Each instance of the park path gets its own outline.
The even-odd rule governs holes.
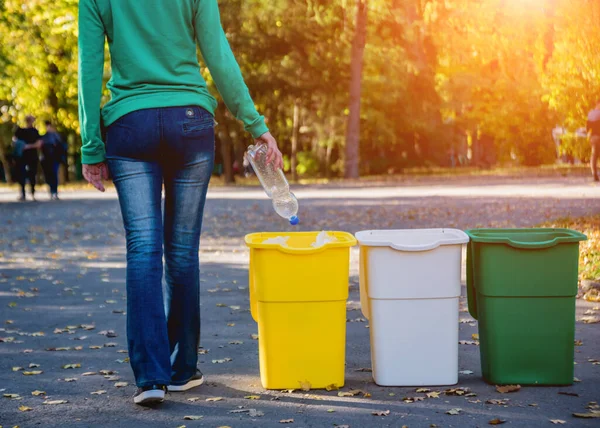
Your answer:
[[[594,420],[574,419],[572,412],[584,412],[589,401],[600,401],[600,366],[589,360],[600,360],[600,325],[577,322],[576,337],[581,343],[576,352],[575,376],[582,381],[563,388],[529,388],[504,396],[481,380],[477,345],[460,345],[460,387],[469,387],[476,397],[445,395],[411,403],[401,401],[406,397],[425,396],[411,388],[385,388],[376,386],[363,368],[370,368],[369,331],[358,306],[357,250],[353,248],[347,331],[347,383],[343,391],[362,389],[372,396],[338,397],[338,391],[282,392],[262,390],[258,373],[257,343],[251,336],[258,331],[248,309],[247,274],[248,253],[243,244],[243,234],[256,231],[293,230],[276,217],[260,189],[213,187],[207,205],[200,256],[202,265],[202,352],[199,363],[209,383],[194,391],[168,395],[168,400],[158,411],[132,405],[133,378],[127,362],[125,330],[125,253],[121,219],[114,191],[102,194],[84,190],[63,193],[61,202],[49,202],[40,194],[40,203],[15,203],[14,192],[0,189],[0,400],[0,426],[121,427],[330,427],[347,425],[351,427],[464,427],[487,426],[488,421],[497,417],[519,427],[552,426],[550,419],[566,421],[568,426],[595,426]],[[396,184],[334,185],[298,187],[294,189],[301,203],[302,230],[338,229],[351,232],[373,228],[530,226],[567,216],[575,217],[600,213],[600,188],[583,178],[514,180],[508,178],[478,177],[445,179],[410,179]],[[469,340],[478,329],[466,311],[463,298],[459,338]],[[578,317],[599,306],[579,300]],[[505,404],[486,404],[489,399],[508,400]],[[390,410],[389,416],[372,416],[372,412]],[[447,410],[461,408],[461,414],[452,417]],[[53,400],[66,400],[66,404],[41,404]],[[256,409],[253,415],[230,411]],[[185,415],[202,416],[200,420],[184,420]],[[294,423],[280,424],[280,420],[294,419]],[[212,361],[232,358],[223,364]],[[35,391],[45,391],[40,396],[31,395]],[[205,401],[220,396],[220,401]],[[251,401],[247,396],[261,396]]]

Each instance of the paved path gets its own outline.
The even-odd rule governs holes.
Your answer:
[[[460,376],[459,386],[471,388],[477,397],[442,396],[408,404],[401,398],[419,396],[413,388],[384,388],[374,385],[368,372],[357,370],[370,367],[369,331],[358,308],[357,251],[353,249],[348,321],[346,387],[342,390],[362,389],[372,396],[339,397],[336,391],[282,392],[262,390],[258,374],[257,342],[250,337],[258,330],[248,311],[247,282],[248,253],[243,245],[243,234],[254,231],[292,230],[275,216],[259,188],[212,188],[206,212],[201,254],[202,270],[202,344],[205,350],[199,361],[209,383],[195,391],[168,395],[168,400],[158,411],[132,405],[133,378],[125,357],[125,288],[124,237],[115,193],[64,192],[62,201],[31,203],[14,203],[14,193],[0,188],[0,337],[13,342],[0,342],[0,394],[19,394],[19,398],[0,398],[0,426],[121,427],[330,427],[347,425],[351,427],[466,427],[485,426],[496,417],[507,420],[507,426],[530,427],[552,426],[550,419],[566,420],[567,426],[597,426],[594,420],[574,419],[572,412],[585,412],[588,401],[600,401],[600,367],[587,360],[600,358],[600,325],[577,323],[576,337],[583,342],[577,348],[575,374],[582,381],[563,388],[524,388],[515,394],[501,395],[480,379],[478,346],[460,345],[460,369],[474,371]],[[524,184],[516,180],[491,178],[425,179],[361,188],[347,185],[314,186],[294,189],[300,200],[303,230],[337,229],[351,232],[371,228],[530,226],[561,217],[600,213],[600,188],[583,179],[530,179]],[[460,340],[469,340],[478,327],[465,311],[460,326]],[[578,317],[598,306],[578,300]],[[82,374],[110,370],[120,379]],[[264,412],[261,416],[229,412],[241,408]],[[509,399],[506,405],[485,404],[488,399]],[[67,400],[67,404],[43,405],[44,400]],[[185,415],[204,416],[200,421],[183,420]],[[461,407],[461,415],[451,416],[444,412]],[[212,364],[212,359],[232,358],[225,364]],[[390,416],[372,416],[373,411],[388,411]],[[44,373],[26,376],[21,372],[38,370]],[[62,369],[65,364],[81,364],[75,369]],[[261,395],[260,401],[243,398],[250,395]],[[206,402],[210,397],[223,397],[222,401]],[[280,424],[279,420],[294,419],[294,423]],[[30,407],[31,411],[19,412],[19,406]],[[116,382],[127,382],[128,386],[117,388]],[[33,396],[35,390],[45,391],[45,395]],[[573,393],[579,396],[559,395],[559,391]],[[50,348],[69,348],[61,351],[46,351]],[[102,335],[112,330],[116,337]],[[26,369],[12,372],[13,366]]]

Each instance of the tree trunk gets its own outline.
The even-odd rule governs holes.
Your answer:
[[[7,183],[11,183],[12,181],[10,163],[9,163],[7,158],[5,148],[4,141],[1,137],[0,140],[0,162],[2,165],[4,170],[5,178]]]
[[[356,28],[352,44],[351,59],[351,72],[349,113],[347,126],[345,160],[345,178],[358,178],[359,174],[359,151],[360,129],[360,109],[362,78],[363,60],[366,41],[367,21],[367,8],[368,0],[357,0]]]
[[[293,127],[291,143],[291,166],[292,180],[296,182],[298,178],[297,169],[297,150],[298,146],[299,124],[299,100],[296,99],[294,102],[293,117]]]

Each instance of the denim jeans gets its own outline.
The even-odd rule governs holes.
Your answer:
[[[196,372],[200,330],[199,287],[199,244],[205,199],[214,161],[214,120],[211,114],[198,106],[138,110],[126,115],[115,122],[107,130],[107,161],[118,195],[126,233],[127,249],[127,330],[129,357],[138,387],[160,384],[185,384]],[[166,287],[163,292],[163,247],[164,251]],[[163,219],[161,195],[163,183],[165,196]]]
[[[53,196],[58,193],[58,174],[60,163],[53,160],[48,160],[46,159],[41,162],[46,182],[50,188],[50,192]]]

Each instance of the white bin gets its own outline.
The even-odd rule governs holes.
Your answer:
[[[370,324],[372,368],[374,381],[379,385],[390,386],[455,385],[458,381],[458,333],[459,299],[461,292],[461,269],[462,245],[469,241],[468,235],[462,231],[454,229],[416,229],[412,230],[396,230],[362,231],[355,234],[360,246],[360,290],[362,311]]]

